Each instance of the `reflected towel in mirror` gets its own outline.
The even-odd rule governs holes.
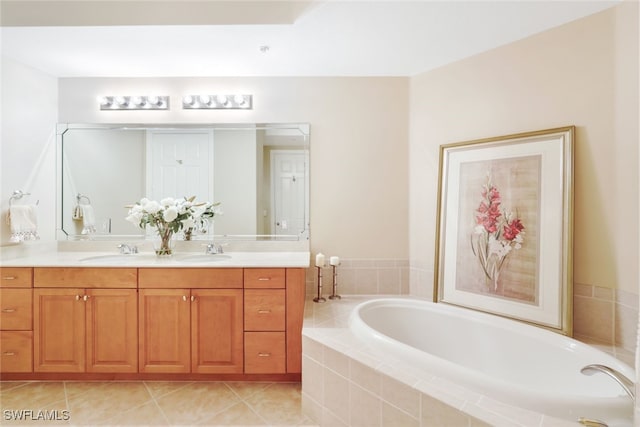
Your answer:
[[[11,230],[10,242],[20,242],[28,240],[35,240],[40,239],[37,230],[37,222],[36,205],[12,205],[9,209],[7,220]]]
[[[96,228],[95,225],[96,223],[94,210],[92,205],[82,204],[84,205],[79,205],[81,209],[82,213],[83,227],[81,234],[91,234],[96,232]]]

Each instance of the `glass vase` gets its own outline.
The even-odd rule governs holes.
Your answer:
[[[158,230],[158,238],[154,242],[154,248],[155,252],[158,257],[165,257],[173,255],[173,231],[168,228],[162,230]]]

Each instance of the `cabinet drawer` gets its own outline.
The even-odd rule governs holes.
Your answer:
[[[251,374],[254,373],[286,373],[286,365],[285,332],[245,332],[245,373]]]
[[[285,331],[285,290],[275,289],[247,289],[244,295],[244,329],[247,331]]]
[[[82,288],[136,288],[137,284],[137,268],[105,268],[60,267],[56,268],[34,268],[34,287],[63,288],[81,287]]]
[[[238,268],[141,268],[139,271],[139,279],[138,283],[140,288],[197,288],[215,288],[219,289],[228,288],[242,288],[242,269]]]
[[[285,288],[285,268],[250,268],[248,269],[244,269],[244,288]]]
[[[0,287],[11,287],[13,288],[18,287],[23,288],[32,286],[33,268],[11,267],[0,267]]]
[[[0,334],[0,365],[2,372],[32,372],[32,360],[33,336],[31,331],[2,331]]]
[[[0,289],[0,330],[32,330],[32,289]]]

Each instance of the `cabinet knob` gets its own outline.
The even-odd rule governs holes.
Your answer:
[[[187,298],[184,294],[182,297],[182,300],[186,302],[187,300]]]
[[[193,294],[190,299],[191,299],[191,303],[192,302],[196,301],[196,298]]]
[[[12,313],[16,311],[16,309],[14,308],[6,308],[1,310],[3,311],[1,312],[6,313]]]
[[[76,295],[75,297],[76,301],[79,301],[81,299],[80,295]]]
[[[90,298],[90,296],[86,295],[85,295],[84,294],[83,299],[85,302]]]

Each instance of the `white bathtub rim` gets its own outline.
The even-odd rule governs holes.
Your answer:
[[[368,309],[381,305],[415,306],[419,308],[426,303],[435,309],[459,317],[471,318],[475,321],[484,322],[495,322],[497,317],[486,313],[473,311],[445,304],[437,304],[427,300],[408,298],[390,297],[386,298],[377,298],[357,304],[349,318],[349,327],[355,337],[375,349],[381,350],[391,356],[394,360],[391,364],[406,362],[406,358],[426,357],[433,368],[427,370],[428,375],[448,382],[479,396],[487,396],[496,401],[512,406],[522,408],[522,402],[527,401],[526,410],[561,418],[570,419],[590,415],[586,413],[567,413],[567,405],[587,407],[603,406],[603,398],[596,398],[588,396],[580,396],[577,400],[575,396],[558,393],[550,400],[547,392],[533,392],[517,385],[491,377],[479,371],[462,366],[439,357],[421,351],[374,330],[359,317],[359,311]],[[543,340],[550,340],[549,331],[543,330],[503,318],[503,326],[531,336],[542,337]],[[616,414],[621,410],[626,411],[631,403],[621,390],[621,394],[608,400],[608,404],[613,412],[605,415],[613,425],[616,421]],[[602,353],[586,344],[574,340],[573,345]],[[368,329],[369,338],[358,333],[359,329]],[[481,384],[483,387],[469,388],[460,384]],[[418,365],[425,366],[424,362]],[[483,392],[477,389],[484,388]],[[538,402],[544,402],[543,406]]]

